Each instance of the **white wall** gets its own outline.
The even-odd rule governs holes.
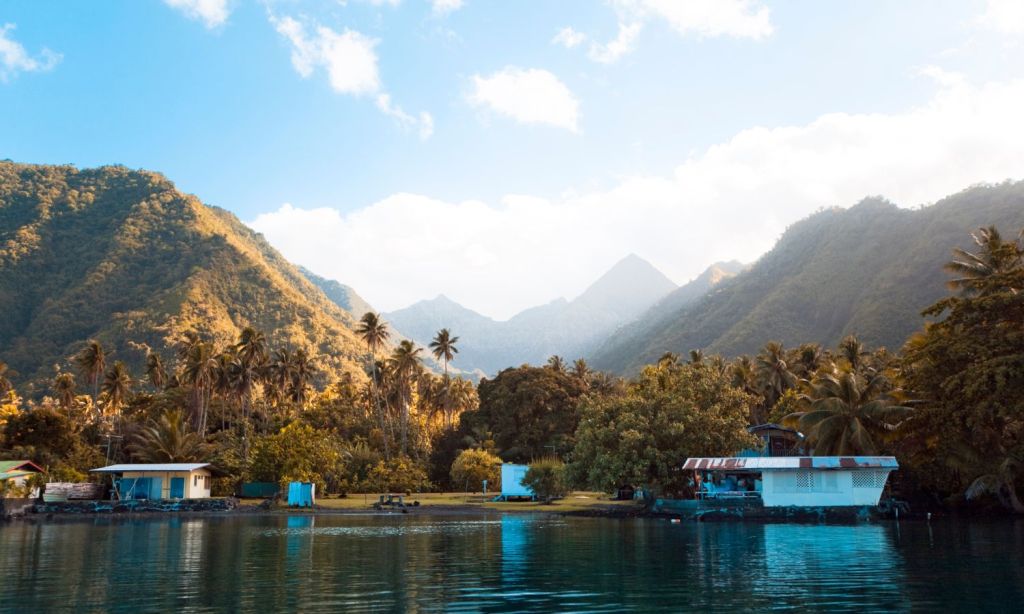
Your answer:
[[[762,499],[766,507],[789,506],[844,506],[877,505],[890,470],[886,469],[864,469],[804,470],[794,469],[792,470],[767,470],[763,472],[763,486]]]

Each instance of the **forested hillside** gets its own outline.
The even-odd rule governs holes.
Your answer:
[[[191,332],[222,344],[236,341],[243,326],[252,326],[264,331],[273,345],[307,349],[317,356],[325,379],[347,370],[356,370],[364,350],[351,330],[352,317],[329,300],[272,247],[229,212],[204,205],[196,197],[181,193],[161,174],[115,166],[80,170],[70,166],[41,166],[1,162],[0,167],[0,333],[0,359],[12,367],[17,382],[41,381],[53,377],[55,365],[63,365],[89,339],[95,337],[138,373],[148,347],[169,356],[175,343]],[[22,390],[34,395],[31,385]]]
[[[940,266],[949,259],[951,246],[968,247],[970,232],[988,224],[1010,229],[1024,227],[1024,182],[997,185],[973,187],[920,210],[902,209],[880,198],[869,198],[848,209],[828,209],[790,226],[774,248],[745,272],[725,282],[704,298],[689,305],[656,307],[643,316],[641,323],[622,329],[589,358],[595,368],[631,373],[668,351],[683,353],[695,348],[729,357],[755,352],[770,339],[789,345],[812,342],[834,347],[845,335],[854,333],[868,345],[899,349],[909,334],[921,327],[921,311],[944,295],[947,278]]]

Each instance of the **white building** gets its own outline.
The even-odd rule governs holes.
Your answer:
[[[894,456],[862,456],[820,457],[751,457],[689,458],[683,466],[684,471],[694,471],[697,498],[706,500],[735,499],[760,499],[765,507],[784,507],[789,506],[820,507],[877,506],[889,474],[899,466]]]
[[[213,475],[221,473],[208,463],[163,463],[159,464],[119,464],[90,470],[91,473],[105,473],[114,475],[114,487],[120,500],[141,499],[190,499],[209,498],[211,494],[211,487]]]

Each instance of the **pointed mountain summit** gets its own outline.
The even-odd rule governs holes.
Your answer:
[[[464,307],[442,295],[384,315],[396,330],[400,330],[421,345],[426,346],[440,328],[446,328],[459,337],[459,352],[452,364],[463,370],[480,370],[491,375],[504,368],[528,363],[541,364],[553,353],[570,359],[580,357],[596,343],[675,289],[676,285],[649,263],[636,255],[630,255],[617,263],[571,302],[562,298],[524,310],[506,321],[499,322]]]

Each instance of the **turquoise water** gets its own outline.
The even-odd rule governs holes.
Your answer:
[[[192,518],[120,519],[106,518],[58,523],[11,523],[0,526],[0,612],[89,611],[133,612],[150,611],[484,611],[729,611],[767,608],[840,611],[1016,611],[1024,601],[1024,522],[979,524],[913,523],[842,526],[739,523],[670,523],[659,520],[623,520],[510,515],[505,517],[337,516],[239,516]]]

